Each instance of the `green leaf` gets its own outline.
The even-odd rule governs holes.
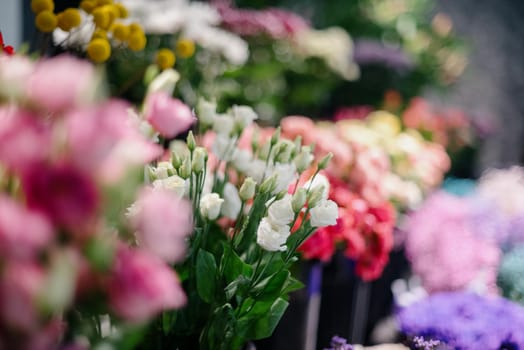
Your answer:
[[[283,288],[282,293],[282,294],[286,293],[286,294],[291,292],[297,290],[304,288],[304,284],[300,281],[296,279],[291,276],[289,276]]]
[[[248,286],[250,282],[250,279],[245,276],[241,275],[225,287],[224,291],[226,296],[226,300],[228,300],[229,301],[232,297],[236,295],[238,290],[240,289],[239,293],[237,294],[244,294],[245,290]]]
[[[242,260],[231,248],[229,244],[224,244],[224,255],[222,259],[225,265],[224,268],[224,274],[226,281],[226,283],[230,283],[235,280],[241,275],[246,277],[250,277],[253,273],[253,267]]]
[[[283,270],[273,275],[268,277],[260,282],[253,288],[252,293],[257,300],[273,300],[280,296],[286,282],[290,276],[290,272],[287,270]]]
[[[253,339],[262,339],[271,336],[287,308],[289,304],[287,301],[279,297],[272,305],[270,311],[262,317],[257,320],[254,325],[252,329],[253,333]]]
[[[200,297],[206,302],[211,303],[215,295],[216,291],[216,277],[217,269],[216,262],[214,256],[210,253],[204,250],[200,250],[197,257],[196,270],[196,278],[197,290]]]

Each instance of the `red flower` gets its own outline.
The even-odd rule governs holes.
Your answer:
[[[0,45],[3,52],[8,55],[12,55],[16,52],[14,52],[14,48],[12,46],[6,45],[4,43],[3,37],[1,31],[0,34]]]

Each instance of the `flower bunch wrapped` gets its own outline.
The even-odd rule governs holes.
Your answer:
[[[33,63],[27,58],[15,55],[0,57],[0,223],[0,347],[23,349],[52,349],[75,345],[86,348],[112,344],[119,348],[133,348],[134,340],[126,338],[127,332],[148,322],[164,310],[178,308],[186,304],[186,297],[176,273],[169,264],[184,257],[185,239],[192,230],[192,209],[188,201],[174,197],[164,190],[152,191],[141,186],[144,165],[162,155],[162,149],[141,135],[138,124],[130,117],[128,104],[117,100],[107,100],[97,94],[99,78],[91,64],[68,56],[62,56]],[[133,221],[123,215],[126,207],[137,200]],[[108,332],[111,326],[119,328],[119,332]]]
[[[310,148],[302,145],[299,139],[293,142],[280,138],[280,130],[276,129],[271,135],[256,135],[258,128],[252,124],[259,116],[248,106],[234,106],[224,113],[217,113],[215,104],[201,100],[196,109],[200,134],[189,133],[185,142],[178,140],[171,141],[171,152],[167,158],[148,168],[147,173],[154,193],[157,189],[170,191],[173,198],[186,198],[192,203],[194,228],[189,244],[189,255],[176,267],[188,296],[187,307],[174,312],[165,312],[157,327],[151,329],[147,339],[162,339],[163,343],[183,347],[211,349],[239,348],[248,340],[269,337],[287,308],[289,292],[301,287],[301,283],[293,278],[289,270],[296,258],[296,250],[317,228],[335,224],[338,216],[338,206],[327,197],[328,189],[317,181],[319,171],[327,167],[330,155],[316,162]],[[175,133],[166,133],[167,129],[181,125],[174,117],[176,108],[163,108],[177,100],[166,96],[166,101],[156,103],[158,92],[149,95],[145,102],[142,116],[164,137],[172,137]],[[151,244],[161,251],[164,247],[159,239]],[[132,206],[130,216],[136,210]]]
[[[400,310],[396,313],[400,329],[405,335],[430,337],[454,349],[488,349],[493,350],[507,348],[519,349],[524,345],[524,337],[521,329],[524,322],[524,309],[519,305],[505,299],[497,297],[485,297],[470,293],[457,293],[438,293]]]

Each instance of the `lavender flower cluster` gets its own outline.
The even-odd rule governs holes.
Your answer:
[[[346,339],[339,336],[334,336],[331,340],[330,344],[331,348],[326,348],[323,350],[353,350],[353,346],[349,344],[347,344],[347,340]]]
[[[487,297],[465,292],[456,292],[454,293],[438,293],[398,311],[397,318],[401,331],[405,334],[411,336],[423,336],[442,341],[446,345],[454,349],[473,350],[524,349],[524,308],[517,304],[499,297]]]
[[[431,350],[436,349],[436,347],[441,343],[439,342],[441,341],[432,339],[426,340],[424,337],[416,336],[412,339],[412,349]]]

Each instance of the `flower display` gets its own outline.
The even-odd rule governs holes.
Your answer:
[[[524,321],[524,309],[519,305],[499,297],[485,297],[470,293],[456,292],[454,293],[438,293],[400,310],[397,314],[397,318],[401,331],[405,334],[412,336],[419,336],[430,337],[434,340],[438,340],[449,347],[457,349],[486,349],[519,348],[524,346],[524,339],[520,328]]]
[[[0,346],[8,348],[50,349],[77,337],[89,337],[91,346],[96,346],[103,338],[94,336],[101,326],[100,316],[110,315],[113,324],[123,326],[147,323],[164,310],[179,308],[186,303],[187,298],[175,271],[166,262],[177,262],[185,256],[186,239],[192,230],[192,210],[187,201],[173,196],[166,190],[147,191],[140,195],[132,219],[121,214],[122,204],[131,204],[140,182],[127,179],[163,153],[161,148],[144,138],[128,112],[129,105],[120,101],[95,99],[96,77],[94,68],[89,63],[67,56],[41,60],[37,64],[15,55],[2,58],[1,88],[2,94],[9,79],[6,72],[16,70],[25,84],[16,94],[2,95],[0,109],[1,126],[0,183],[2,194],[0,201],[0,302],[2,306],[0,321]],[[108,337],[106,341],[118,346],[119,339]],[[50,81],[58,84],[54,90],[49,90]],[[98,311],[86,313],[95,304]]]

